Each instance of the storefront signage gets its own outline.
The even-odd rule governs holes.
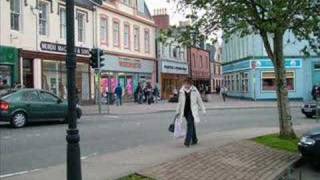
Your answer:
[[[177,74],[188,74],[188,65],[185,63],[172,62],[166,61],[162,61],[162,73]]]
[[[121,67],[133,69],[139,69],[141,68],[141,64],[139,60],[131,60],[127,58],[119,58],[119,66]]]
[[[294,58],[295,59],[287,58],[289,59],[285,59],[285,67],[288,68],[301,68],[302,66],[302,59],[298,59]],[[273,70],[274,66],[271,60],[269,59],[259,59],[261,60],[256,60],[256,66],[257,70],[259,67],[260,69],[265,68],[269,69],[272,68]]]
[[[130,58],[119,57],[111,55],[104,55],[102,58],[104,59],[102,63],[104,64],[104,65],[101,70],[103,71],[114,72],[126,72],[145,73],[152,73],[154,69],[154,62],[152,61],[140,59]]]
[[[62,44],[58,44],[49,42],[43,42],[43,40],[40,44],[40,46],[41,50],[54,52],[65,53],[66,53],[66,45]],[[76,54],[83,55],[89,55],[90,51],[88,48],[79,47],[75,47],[75,50]]]

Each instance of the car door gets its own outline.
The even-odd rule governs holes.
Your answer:
[[[37,91],[35,90],[29,90],[31,91],[26,91],[22,92],[22,96],[21,98],[22,102],[21,103],[23,108],[27,111],[28,119],[32,121],[33,120],[38,120],[42,118],[44,113],[46,113],[42,110],[44,110],[42,106],[41,100]]]
[[[57,97],[54,95],[48,92],[44,91],[40,91],[40,95],[43,105],[46,109],[46,118],[51,119],[60,119],[65,117],[66,107],[65,103]]]

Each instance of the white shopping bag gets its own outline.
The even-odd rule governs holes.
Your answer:
[[[184,138],[186,134],[186,130],[183,128],[183,124],[181,120],[176,119],[175,122],[174,133],[174,137],[178,139],[179,138]]]

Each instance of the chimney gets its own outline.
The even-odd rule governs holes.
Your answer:
[[[164,29],[168,29],[170,25],[170,21],[169,16],[167,12],[167,9],[165,8],[161,8],[159,9],[155,9],[154,12],[153,18],[158,29],[162,30]]]

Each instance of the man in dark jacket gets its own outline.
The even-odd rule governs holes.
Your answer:
[[[115,93],[117,97],[117,106],[121,106],[122,104],[122,95],[123,91],[121,85],[120,84],[120,82],[115,90]]]

